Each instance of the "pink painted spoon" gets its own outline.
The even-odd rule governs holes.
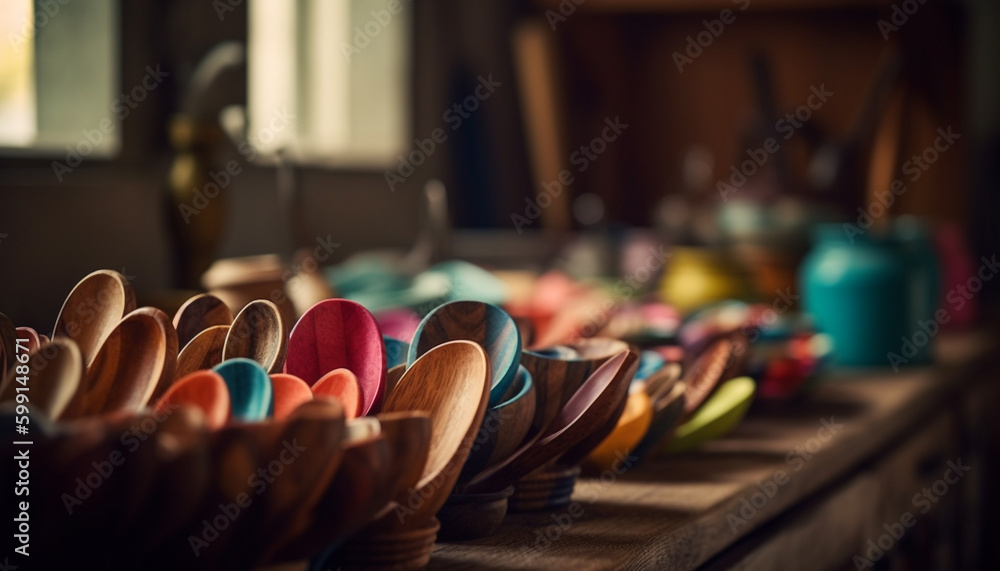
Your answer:
[[[292,330],[289,341],[284,372],[298,376],[308,384],[313,385],[329,372],[342,367],[356,374],[364,400],[362,415],[380,412],[386,386],[387,363],[382,334],[374,317],[366,308],[355,302],[342,299],[328,299],[318,303],[304,313]]]

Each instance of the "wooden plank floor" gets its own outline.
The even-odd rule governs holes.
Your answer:
[[[437,544],[430,569],[470,568],[501,569],[545,568],[568,569],[695,569],[753,530],[816,493],[848,476],[858,465],[873,460],[925,423],[958,384],[955,372],[950,367],[902,370],[898,373],[856,374],[820,384],[805,402],[776,411],[753,411],[739,428],[727,438],[711,443],[697,453],[649,459],[612,478],[606,475],[604,480],[581,478],[573,497],[579,508],[565,507],[550,513],[510,514],[497,534],[480,540]],[[955,348],[970,354],[968,342]],[[828,427],[840,425],[833,435]]]

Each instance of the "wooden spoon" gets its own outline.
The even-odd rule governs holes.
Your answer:
[[[381,333],[374,317],[366,308],[352,301],[340,299],[328,299],[316,304],[301,317],[291,332],[284,372],[299,376],[308,384],[313,385],[328,372],[340,368],[350,369],[357,377],[365,400],[362,415],[380,411],[385,391],[387,369],[385,350]]]
[[[72,338],[78,345],[87,367],[93,362],[104,340],[122,319],[125,315],[136,308],[135,296],[131,285],[124,276],[114,270],[98,270],[85,277],[75,286],[66,299],[58,315],[53,331],[52,337],[65,336]]]
[[[714,342],[700,354],[686,371],[682,379],[688,387],[685,395],[685,416],[690,416],[707,398],[719,383],[732,358],[733,344],[729,339],[722,338]]]
[[[572,346],[559,346],[544,348],[537,351],[523,351],[522,362],[532,376],[535,387],[537,403],[536,410],[536,417],[529,435],[538,435],[548,426],[581,385],[592,373],[612,356],[621,351],[629,349],[628,344],[618,340],[602,338],[591,338],[574,342]],[[573,355],[569,359],[563,355]]]
[[[2,383],[3,388],[0,392],[0,402],[14,401],[18,393],[17,389],[27,387],[30,400],[30,410],[52,419],[58,418],[69,404],[80,385],[83,372],[82,356],[75,342],[66,338],[60,338],[36,349],[29,353],[27,382],[23,384],[16,378],[24,376],[18,374],[16,368],[9,371]]]
[[[211,326],[199,333],[185,345],[178,355],[175,371],[175,376],[182,377],[199,370],[211,369],[222,362],[222,352],[229,329],[228,325]]]
[[[391,512],[368,528],[372,531],[402,530],[426,523],[442,506],[453,489],[481,424],[489,397],[489,381],[490,367],[487,355],[479,344],[465,340],[445,342],[431,349],[410,366],[385,404],[385,412],[426,411],[430,415],[431,431],[430,451],[420,479],[409,498],[402,504],[413,507],[402,518]]]
[[[284,364],[288,340],[288,333],[278,306],[267,300],[260,299],[248,303],[233,320],[224,344],[222,357],[223,361],[237,357],[249,358],[257,362],[270,373],[279,372]]]
[[[474,301],[456,301],[441,305],[426,316],[418,327],[408,353],[408,363],[412,365],[417,358],[436,346],[452,340],[468,340],[480,344],[487,352],[491,366],[490,407],[499,404],[517,372],[521,354],[520,334],[515,322],[505,311],[491,304]]]
[[[457,488],[460,492],[466,483],[486,468],[493,466],[504,460],[522,444],[530,429],[535,417],[535,402],[534,383],[526,368],[521,366],[517,375],[502,403],[488,410],[476,438],[459,480]]]
[[[231,407],[229,391],[224,379],[216,372],[205,370],[200,370],[189,374],[175,382],[158,400],[154,406],[154,410],[161,412],[171,410],[176,406],[188,406],[199,409],[203,414],[205,426],[212,430],[218,429],[226,425],[229,419]]]
[[[594,372],[567,403],[556,418],[538,438],[528,442],[515,452],[504,462],[484,472],[472,480],[467,489],[471,494],[502,490],[525,475],[558,457],[587,438],[596,427],[604,425],[608,418],[620,412],[619,404],[621,391],[626,391],[637,365],[637,354],[630,350],[625,350],[611,358]]]
[[[349,420],[363,415],[364,400],[363,391],[356,376],[350,370],[343,368],[338,368],[326,374],[310,388],[315,398],[328,397],[333,397],[343,404],[345,414]]]
[[[609,396],[606,402],[609,407],[607,411],[603,416],[603,422],[592,426],[589,434],[560,457],[557,462],[565,466],[575,466],[581,462],[606,438],[614,431],[627,405],[631,384],[638,366],[639,354],[637,350],[629,349],[629,356],[635,359],[630,366],[631,370],[623,376],[626,378],[625,385],[613,385],[617,390],[615,394],[618,400],[615,400]]]
[[[641,459],[658,446],[661,441],[665,440],[681,420],[684,411],[686,386],[684,382],[677,382],[672,387],[669,393],[659,401],[653,401],[653,419],[645,436],[633,450],[631,454]]]
[[[273,417],[275,421],[282,421],[303,403],[313,400],[313,394],[309,386],[301,379],[293,375],[282,373],[272,373],[270,376],[274,394],[274,408]]]
[[[128,315],[142,314],[151,316],[156,320],[162,331],[166,342],[166,350],[163,371],[150,400],[157,400],[162,396],[174,381],[179,350],[179,344],[177,332],[168,315],[161,310],[153,307],[140,307]]]
[[[212,370],[220,375],[224,380],[229,391],[231,406],[231,417],[235,420],[246,422],[256,422],[264,420],[273,414],[273,390],[270,378],[265,370],[255,361],[243,358],[235,358],[216,365]]]
[[[116,412],[136,412],[148,403],[166,366],[165,361],[167,341],[162,328],[153,316],[142,314],[133,314],[123,319],[110,333],[84,374],[83,382],[72,401],[62,415],[66,418],[76,418],[80,416]]]
[[[654,403],[670,393],[674,385],[678,382],[682,375],[682,368],[679,363],[668,363],[646,380],[645,389],[646,392]]]
[[[187,300],[176,312],[173,319],[173,323],[178,334],[179,346],[184,347],[197,335],[210,327],[222,325],[230,325],[233,320],[232,312],[222,300],[210,294],[199,294]]]
[[[393,391],[399,380],[405,372],[406,368],[406,363],[397,365],[389,369],[387,373],[386,390],[386,397]]]

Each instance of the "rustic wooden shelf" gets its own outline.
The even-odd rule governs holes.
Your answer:
[[[509,515],[502,528],[493,536],[479,540],[437,545],[430,569],[470,567],[493,569],[535,568],[584,570],[617,568],[692,569],[701,566],[770,521],[850,477],[859,467],[889,455],[931,422],[969,380],[955,361],[968,363],[968,354],[982,353],[983,339],[966,338],[952,341],[946,350],[952,365],[853,375],[820,384],[805,402],[776,411],[754,411],[731,436],[711,443],[697,453],[651,459],[605,481],[581,478],[573,497],[580,509],[564,507],[553,512]],[[760,489],[757,484],[781,480],[779,472],[789,477],[744,525],[727,515],[740,516],[740,510]],[[831,424],[843,425],[825,442],[816,439],[827,435]]]

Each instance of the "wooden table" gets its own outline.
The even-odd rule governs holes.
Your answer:
[[[992,468],[993,430],[990,402],[996,403],[996,384],[972,373],[983,367],[984,338],[967,336],[942,342],[945,363],[935,367],[842,376],[825,381],[803,402],[773,410],[755,410],[733,434],[690,454],[647,459],[618,474],[606,472],[597,479],[580,478],[571,505],[551,512],[508,515],[503,527],[493,536],[479,540],[437,545],[429,568],[543,569],[729,569],[855,569],[875,541],[909,512],[917,523],[902,540],[883,539],[888,559],[921,562],[934,569],[970,565],[982,550],[945,528],[981,503],[981,492],[976,486]],[[961,491],[915,502],[914,495],[945,476],[951,461],[973,466],[954,486]],[[911,537],[933,536],[932,548],[914,547]],[[970,423],[983,438],[969,440]]]

